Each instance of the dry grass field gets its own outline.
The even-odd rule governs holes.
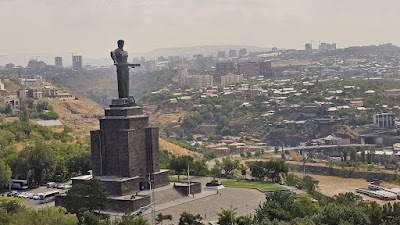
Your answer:
[[[350,192],[355,193],[356,188],[368,188],[368,182],[364,179],[343,178],[339,177],[331,176],[324,176],[320,175],[306,174],[318,180],[319,182],[318,188],[320,192],[328,196],[332,196],[336,195],[340,193]],[[387,203],[384,201],[369,197],[365,195],[361,195],[364,200],[375,201],[381,204]],[[389,183],[383,183],[382,185],[393,187],[400,187]],[[303,176],[303,173],[294,172],[292,173],[301,177]],[[400,202],[400,200],[390,201],[393,202]]]
[[[161,139],[160,140],[160,149],[163,150],[167,150],[171,151],[176,155],[187,155],[191,156],[195,159],[202,159],[203,155],[201,153],[193,152],[179,146],[166,141],[167,140]]]
[[[145,114],[150,115],[149,122],[153,124],[164,125],[170,124],[171,123],[175,123],[179,122],[183,120],[186,114],[186,112],[182,111],[174,113],[169,113],[155,110],[158,108],[154,105],[144,105],[143,108]]]
[[[46,99],[56,112],[58,113],[63,124],[78,130],[86,130],[86,131],[98,129],[99,127],[98,117],[103,116],[103,109],[96,103],[88,99],[84,98],[79,98],[79,100],[68,100],[50,99]]]

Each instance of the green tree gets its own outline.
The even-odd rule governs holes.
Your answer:
[[[214,180],[216,177],[220,177],[222,173],[222,169],[220,165],[216,164],[215,164],[211,170],[210,173],[213,177]]]
[[[71,214],[67,214],[67,212],[65,208],[59,207],[46,207],[38,212],[37,215],[37,223],[35,224],[58,225],[75,225],[79,222],[78,221],[75,215]]]
[[[266,201],[258,206],[255,211],[254,222],[257,224],[264,224],[263,221],[271,221],[275,219],[278,220],[290,221],[293,217],[292,213],[290,209],[291,209],[295,200],[295,196],[288,193],[285,193],[277,191],[266,195]]]
[[[27,107],[26,104],[22,104],[21,109],[20,120],[24,122],[28,122],[30,117],[29,116],[29,112]]]
[[[239,167],[240,161],[238,159],[234,159],[231,157],[226,157],[222,159],[222,168],[225,172],[225,175],[228,176],[232,176],[235,169],[237,169]]]
[[[79,224],[86,225],[111,225],[111,222],[109,218],[89,211],[87,211],[82,214],[82,222]]]
[[[235,223],[236,221],[236,209],[229,208],[231,209],[222,209],[222,211],[218,213],[217,212],[218,218],[218,224],[223,225],[231,225]]]
[[[236,224],[239,225],[253,225],[254,223],[253,224],[253,219],[251,215],[242,215],[244,216],[240,216],[236,218]]]
[[[252,153],[251,151],[246,151],[246,156],[247,158],[251,158],[253,154]]]
[[[27,167],[30,171],[26,171],[26,175],[30,176],[31,183],[36,186],[42,184],[49,174],[53,166],[56,162],[56,157],[54,153],[51,149],[49,145],[41,141],[32,146],[28,146],[24,148],[20,155],[23,162],[25,162]]]
[[[9,224],[11,218],[6,209],[0,208],[0,224],[5,224],[3,225]]]
[[[1,160],[0,161],[0,188],[7,186],[8,187],[10,185],[11,181],[12,172],[10,167]]]
[[[63,203],[68,212],[75,213],[80,221],[82,221],[82,216],[83,212],[88,211],[92,212],[97,210],[101,210],[105,209],[105,206],[107,199],[108,194],[104,185],[98,178],[92,178],[91,180],[75,185],[67,192],[67,196],[63,198]]]
[[[340,193],[337,195],[333,196],[334,200],[336,204],[345,205],[355,205],[362,201],[362,197],[351,192],[347,192],[345,193]]]
[[[11,104],[6,104],[3,110],[1,111],[2,113],[7,115],[12,113],[12,109]]]
[[[295,200],[291,209],[292,213],[293,213],[293,217],[303,218],[307,216],[312,216],[320,211],[319,204],[311,199],[311,197],[307,195],[301,195],[300,197]]]
[[[357,157],[357,153],[356,149],[352,147],[352,149],[351,147],[349,151],[350,153],[350,161],[355,162],[356,162]]]
[[[9,200],[11,201],[4,201],[0,203],[0,208],[4,208],[8,213],[13,214],[18,212],[22,207],[20,204],[13,200]]]
[[[315,179],[310,176],[306,175],[308,176],[303,177],[303,179],[301,181],[299,187],[300,185],[301,189],[305,190],[309,193],[311,193],[317,189],[319,181]]]
[[[366,162],[366,159],[365,150],[362,150],[361,153],[361,162],[364,163]]]
[[[52,111],[46,111],[48,112],[43,112],[39,114],[39,118],[46,120],[54,120],[59,118],[59,116],[56,112]]]
[[[170,160],[170,168],[175,171],[175,172],[178,176],[178,182],[180,179],[180,175],[182,175],[184,171],[187,171],[188,166],[193,164],[193,157],[189,156],[178,156],[180,157],[175,157]]]
[[[261,181],[267,176],[267,172],[265,168],[264,167],[264,163],[260,161],[255,161],[257,162],[253,162],[250,166],[251,176]]]
[[[121,219],[117,219],[114,223],[113,225],[150,225],[149,221],[142,215],[134,215],[124,214]]]
[[[205,224],[200,221],[203,219],[200,215],[200,214],[195,215],[188,213],[185,210],[181,215],[178,225],[203,225]]]
[[[164,220],[170,220],[171,222],[172,218],[172,215],[168,214],[165,214],[159,213],[156,218],[156,222],[157,224],[161,224],[162,225]]]
[[[67,214],[65,208],[59,207],[47,207],[37,212],[31,208],[25,207],[19,209],[16,213],[12,214],[9,225],[67,225],[75,225],[79,223],[75,215],[71,214]]]
[[[322,208],[321,213],[317,214],[314,218],[314,222],[317,224],[335,225],[340,224],[346,224],[361,225],[370,224],[370,221],[368,217],[362,210],[362,209],[356,206],[350,206],[338,205],[331,203]]]
[[[246,178],[247,171],[248,167],[247,169],[246,165],[242,164],[240,164],[239,169],[241,172],[241,176],[242,174],[243,178]]]
[[[79,150],[68,159],[66,163],[68,168],[68,172],[70,173],[74,173],[78,174],[80,173],[84,174],[85,173],[91,169],[91,154],[89,151],[85,150],[81,149],[83,150]]]
[[[264,161],[259,161],[253,162],[251,166],[250,165],[251,175],[254,177],[260,180],[264,180],[265,176],[269,178],[273,181],[278,181],[280,178],[280,174],[282,173],[287,174],[288,170],[288,166],[286,164],[284,160],[269,160],[269,161],[262,162]]]
[[[301,178],[298,176],[292,173],[291,173],[286,176],[286,185],[295,187],[299,185],[301,181]]]
[[[15,139],[15,135],[11,132],[7,130],[0,130],[0,147],[5,147],[14,143]]]
[[[12,214],[9,225],[22,225],[20,224],[29,225],[36,225],[36,215],[37,215],[36,211],[32,208],[24,207],[25,208],[20,208],[17,213]]]
[[[200,176],[204,176],[208,175],[209,172],[207,166],[206,161],[202,161],[196,160],[198,161],[193,161],[193,162],[190,166],[190,174]]]

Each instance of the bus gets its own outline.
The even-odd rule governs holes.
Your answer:
[[[39,198],[39,200],[44,201],[46,201],[48,199],[53,199],[55,195],[59,194],[61,192],[57,191],[47,191],[49,192],[40,193],[38,194]]]
[[[26,180],[19,180],[13,179],[11,184],[11,188],[13,189],[17,189],[24,190],[28,189],[28,181]]]

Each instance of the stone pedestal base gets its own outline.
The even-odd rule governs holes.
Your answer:
[[[135,99],[131,96],[128,98],[124,98],[112,99],[112,102],[111,107],[115,107],[128,106],[137,106],[136,102],[135,104]]]
[[[153,189],[169,185],[169,170],[159,170],[161,171],[151,174],[151,180],[153,181],[152,186]],[[146,177],[142,179],[141,183],[143,186],[143,190],[147,190],[150,189],[148,181],[149,180],[149,176],[147,175]]]
[[[108,191],[110,196],[121,196],[130,194],[134,194],[138,192],[139,192],[140,188],[139,183],[139,177],[126,178],[124,177],[111,177],[103,176],[101,177],[97,177],[106,185],[107,191]]]
[[[141,207],[146,206],[150,204],[150,196],[144,195],[126,195],[128,196],[114,197],[109,197],[106,204],[107,210],[111,211],[122,212],[133,212],[139,210]]]
[[[109,196],[122,196],[130,194],[136,194],[142,190],[146,190],[150,189],[149,180],[148,174],[146,177],[139,177],[139,176],[128,178],[129,177],[106,176],[97,176],[106,186]],[[151,176],[152,184],[152,188],[157,188],[169,185],[169,170],[161,170],[160,172],[152,173]],[[85,175],[83,176],[75,177],[71,179],[73,185],[79,184],[92,179],[92,175]]]
[[[199,182],[191,182],[190,185],[190,194],[189,191],[189,183],[187,182],[174,182],[174,188],[178,190],[181,193],[185,195],[191,195],[201,193],[201,183]]]
[[[144,195],[124,195],[126,196],[112,197],[108,197],[107,199],[106,206],[106,210],[109,211],[125,213],[128,212],[133,212],[139,210],[141,207],[146,206],[150,204],[150,196]],[[60,195],[56,195],[55,198],[55,206],[62,206],[65,204],[63,204],[67,199],[72,197],[62,194]],[[82,201],[82,199],[76,199],[76,201]],[[74,198],[70,200],[74,201]]]

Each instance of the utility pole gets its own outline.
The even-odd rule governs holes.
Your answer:
[[[190,168],[188,164],[187,177],[188,175],[188,194],[190,197],[191,192],[190,191],[191,184],[190,186],[190,174],[189,170]]]
[[[307,154],[304,150],[303,153],[303,177],[307,176],[306,175],[306,166],[305,163],[306,165]]]
[[[156,224],[155,215],[155,210],[154,193],[154,189],[152,188],[152,184],[151,175],[149,172],[149,180],[150,196],[150,201],[152,205],[153,203],[152,208],[151,216],[152,220],[150,221],[152,221],[152,225],[155,225]]]

